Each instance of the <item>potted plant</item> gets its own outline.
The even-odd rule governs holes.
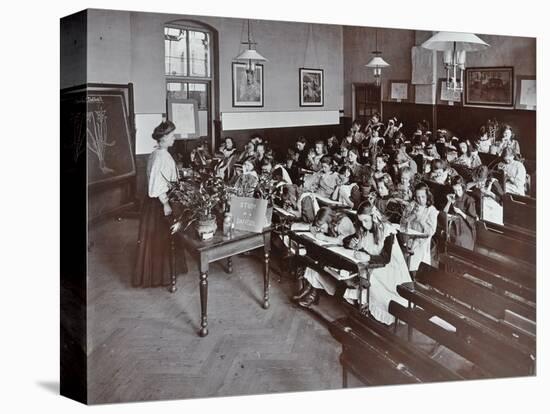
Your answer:
[[[273,203],[274,199],[280,191],[284,182],[275,180],[274,179],[271,173],[265,173],[260,175],[256,189],[255,187],[254,197],[267,200],[266,221],[266,226],[271,225],[272,219],[273,207]]]
[[[207,175],[199,178],[198,181],[181,181],[173,184],[168,194],[170,201],[177,205],[179,211],[174,221],[171,232],[185,231],[193,222],[198,235],[201,240],[207,240],[213,237],[217,229],[216,217],[213,210],[227,201],[227,192],[223,180],[218,177],[214,177]]]

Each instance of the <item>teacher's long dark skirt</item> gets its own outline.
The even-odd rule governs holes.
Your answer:
[[[169,285],[171,280],[170,253],[170,231],[171,217],[164,217],[163,207],[158,198],[154,198],[146,197],[142,209],[141,217],[138,236],[138,242],[136,266],[132,279],[132,285],[136,287],[150,287],[165,286]]]

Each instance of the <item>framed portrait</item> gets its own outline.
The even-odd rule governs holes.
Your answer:
[[[536,110],[536,76],[516,76],[516,90],[515,109]]]
[[[232,97],[233,107],[264,107],[264,66],[256,63],[254,72],[247,71],[247,65],[244,63],[232,62]]]
[[[475,68],[465,69],[465,86],[464,105],[482,105],[487,106],[510,107],[514,106],[514,76],[513,67],[497,67]]]
[[[405,80],[390,80],[390,85],[389,96],[390,100],[400,102],[411,102],[412,100],[411,85],[409,81]]]
[[[299,103],[301,107],[318,106],[324,106],[324,77],[323,70],[321,69],[299,68],[299,89],[300,101]]]

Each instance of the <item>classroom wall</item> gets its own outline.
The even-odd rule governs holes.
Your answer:
[[[240,19],[102,10],[91,10],[88,15],[89,25],[88,81],[93,82],[133,82],[135,93],[135,113],[165,113],[164,54],[163,28],[165,23],[179,19],[190,19],[204,22],[219,31],[219,89],[220,93],[219,112],[341,110],[343,106],[343,68],[342,27],[334,25],[312,25],[300,23],[265,21],[252,21],[253,34],[259,51],[269,60],[264,66],[264,108],[232,108],[231,63],[242,47],[240,43],[246,35],[243,24],[244,20]],[[300,67],[324,68],[325,92],[325,105],[321,108],[300,108],[298,90],[298,71]],[[217,112],[215,120],[221,116]]]
[[[365,27],[343,26],[344,54],[344,116],[352,117],[352,83],[367,83],[374,82],[373,69],[364,67],[372,57],[376,46],[376,29],[371,27]],[[389,92],[390,80],[411,80],[411,49],[415,42],[415,32],[411,30],[378,28],[378,48],[382,53],[382,57],[391,65],[382,70],[382,101],[389,100]]]

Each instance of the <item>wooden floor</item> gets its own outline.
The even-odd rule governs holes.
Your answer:
[[[289,298],[295,285],[286,277],[279,284],[277,275],[272,275],[269,310],[264,310],[260,305],[263,283],[261,262],[250,256],[234,257],[234,272],[230,275],[217,263],[212,265],[209,277],[209,335],[205,338],[198,338],[199,318],[198,270],[196,263],[188,256],[190,273],[178,276],[178,291],[173,295],[163,288],[139,289],[130,287],[130,276],[134,263],[138,221],[133,219],[105,222],[89,232],[91,244],[88,267],[88,366],[89,403],[97,403],[252,394],[341,388],[342,380],[339,361],[340,345],[332,338],[325,326],[308,312],[294,307]]]
[[[130,277],[134,264],[138,222],[135,218],[103,223],[90,231],[89,239],[91,243],[88,266],[88,374],[89,404],[254,394],[329,389],[340,389],[342,385],[342,370],[338,360],[341,350],[340,344],[332,337],[323,321],[311,312],[295,307],[290,300],[296,285],[286,273],[282,278],[272,272],[269,310],[264,310],[260,304],[263,294],[263,263],[252,255],[234,257],[232,274],[226,274],[221,262],[210,265],[208,302],[209,334],[205,339],[198,336],[200,308],[198,265],[188,254],[189,274],[178,276],[178,291],[172,295],[164,288],[144,289],[130,287]],[[432,340],[415,330],[412,341],[439,362],[458,372],[468,372],[476,368],[443,346],[436,346]],[[330,320],[343,316],[343,306],[333,298],[324,295],[317,309]],[[361,386],[358,381],[350,377],[347,386]],[[406,337],[406,326],[399,326],[398,335]]]

